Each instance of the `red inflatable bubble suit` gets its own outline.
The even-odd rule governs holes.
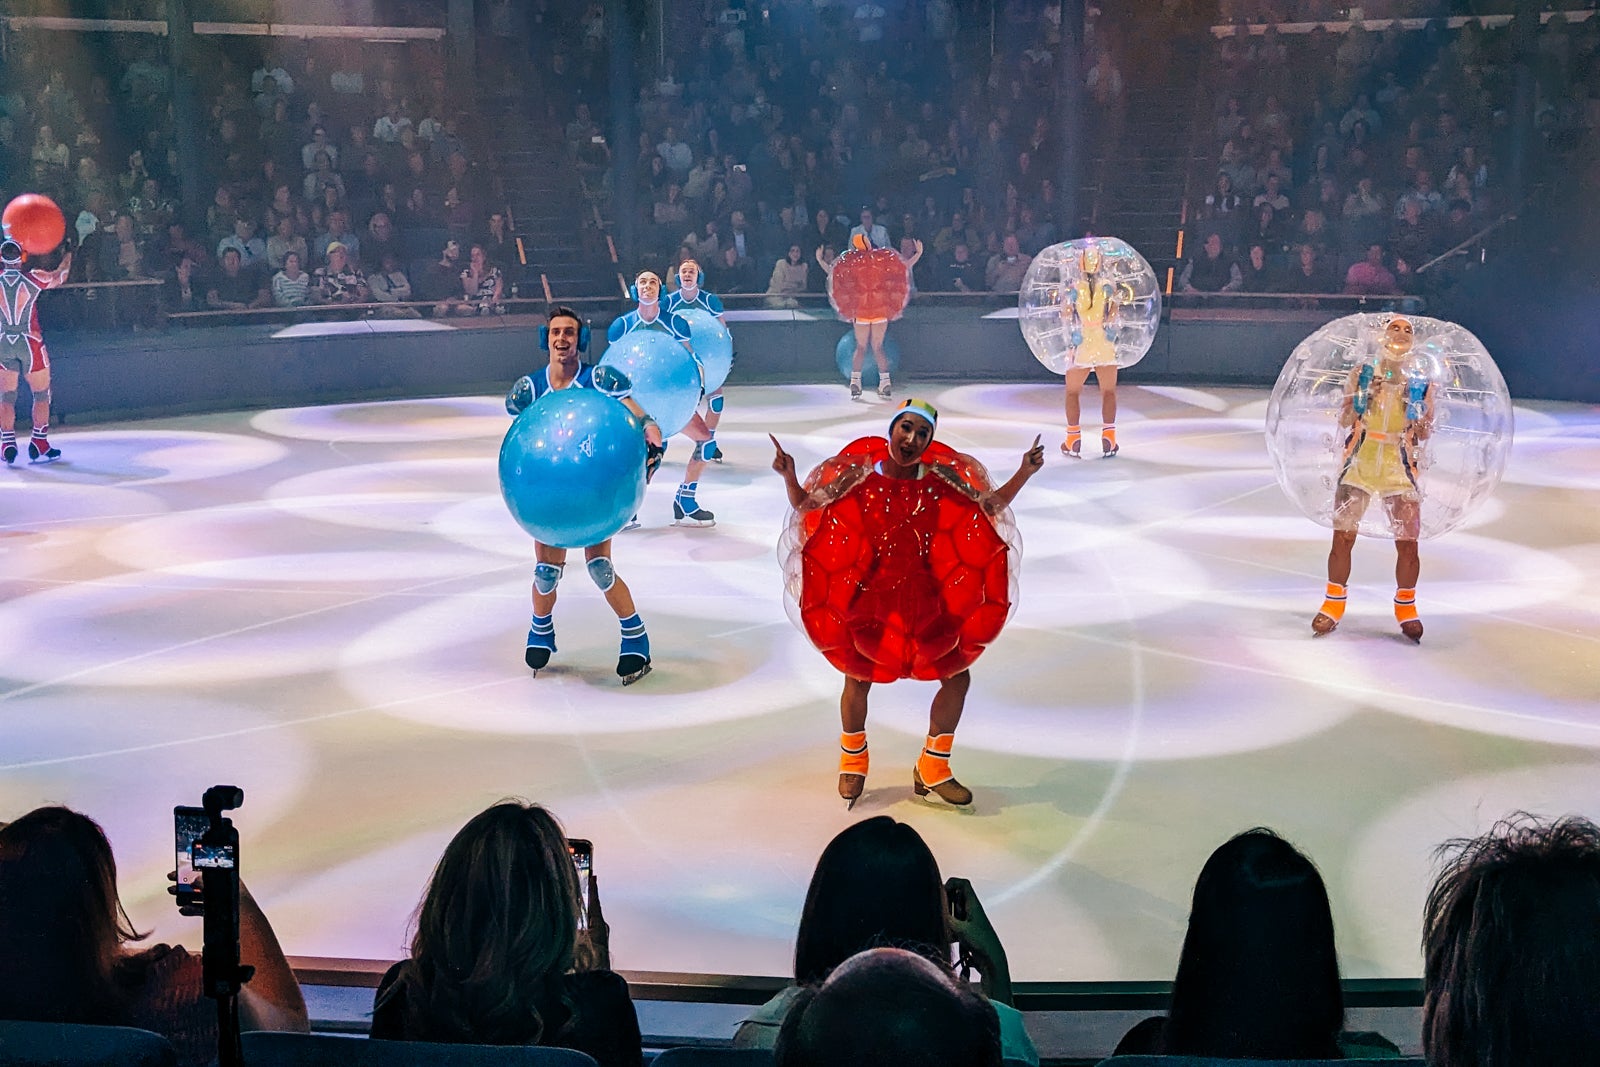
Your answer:
[[[837,258],[828,280],[828,291],[831,303],[840,317],[847,321],[896,320],[904,311],[909,300],[909,273],[899,255],[891,249],[850,249]]]
[[[787,606],[802,630],[834,667],[851,677],[880,683],[905,678],[936,681],[966,670],[999,634],[1015,605],[1020,546],[1008,510],[988,515],[975,497],[993,490],[987,473],[978,462],[935,441],[924,454],[923,465],[937,468],[914,480],[891,479],[873,469],[887,454],[886,439],[861,438],[811,472],[804,486],[838,496],[822,506],[791,512],[780,551],[784,562]]]
[[[26,193],[15,197],[6,207],[0,218],[6,231],[29,255],[44,255],[54,251],[61,243],[66,233],[66,223],[62,211],[53,200],[40,194]]]

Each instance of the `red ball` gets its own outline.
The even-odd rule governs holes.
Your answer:
[[[835,261],[828,285],[830,300],[837,313],[847,321],[893,320],[904,312],[909,300],[910,279],[904,261],[891,249],[849,249]]]
[[[45,255],[55,250],[61,243],[66,233],[66,221],[60,208],[53,200],[41,194],[26,193],[18,196],[9,203],[0,217],[7,233],[30,255]]]
[[[970,495],[934,473],[917,480],[890,479],[872,469],[888,452],[884,438],[862,438],[819,466],[806,481],[808,491],[827,485],[851,485],[837,500],[818,508],[792,514],[785,571],[803,630],[830,662],[849,677],[882,682],[908,677],[934,681],[968,668],[1002,629],[1011,609],[1011,572],[1017,561],[1017,548],[1008,542],[1009,522],[996,523]],[[972,490],[987,492],[993,488],[981,466],[935,441],[924,454],[923,463],[943,467]]]

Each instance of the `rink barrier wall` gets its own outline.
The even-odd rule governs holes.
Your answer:
[[[496,394],[544,360],[537,343],[541,315],[510,315],[486,320],[258,324],[129,333],[65,332],[47,336],[52,351],[55,422],[80,422],[415,397]],[[1237,309],[1173,310],[1143,362],[1123,372],[1122,381],[1132,385],[1204,383],[1269,388],[1295,344],[1344,310]],[[901,381],[1060,382],[1032,357],[1006,308],[914,307],[890,328],[904,355]],[[849,327],[825,311],[754,309],[729,313],[737,354],[729,385],[841,382],[834,364],[834,346]],[[1600,401],[1596,369],[1540,364],[1541,345],[1512,354],[1492,346],[1515,397]],[[604,312],[593,311],[596,342],[588,358],[604,355],[604,330],[618,306],[610,300]],[[25,414],[28,397],[24,387],[18,408]]]

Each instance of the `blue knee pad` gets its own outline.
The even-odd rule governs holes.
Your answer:
[[[710,412],[716,414],[722,413],[724,406],[724,395],[719,391],[711,395],[708,401],[708,407]]]
[[[561,579],[564,569],[564,565],[541,562],[536,565],[534,576],[534,589],[542,595],[549,595],[555,591]]]
[[[709,461],[713,459],[717,453],[717,447],[714,439],[700,443],[697,447],[696,456],[702,460]]]
[[[610,559],[602,556],[589,560],[586,565],[589,575],[596,585],[603,593],[608,591],[615,584],[616,578],[614,567]]]

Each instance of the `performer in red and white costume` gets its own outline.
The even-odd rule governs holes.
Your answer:
[[[38,324],[37,303],[41,291],[65,284],[71,265],[71,252],[65,254],[56,270],[24,270],[25,254],[20,244],[8,238],[0,243],[0,456],[8,465],[15,462],[18,452],[15,429],[15,415],[19,378],[25,376],[33,395],[31,437],[28,450],[30,462],[46,462],[59,458],[62,453],[48,441],[50,410],[50,360]]]

